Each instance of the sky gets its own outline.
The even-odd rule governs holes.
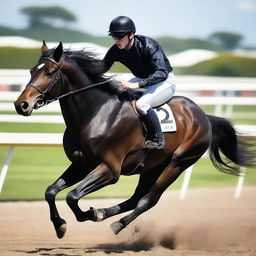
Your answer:
[[[172,36],[180,38],[190,38],[192,37],[205,39],[211,34],[215,32],[223,31],[235,33],[242,35],[244,39],[242,44],[255,47],[256,43],[256,0],[156,0],[130,0],[126,1],[118,0],[24,0],[2,0],[0,3],[1,12],[0,19],[0,25],[15,28],[25,28],[28,24],[28,17],[21,13],[20,9],[29,6],[60,6],[72,12],[78,19],[71,27],[94,35],[101,36],[107,35],[109,24],[114,17],[121,15],[126,15],[133,19],[136,25],[137,33],[153,37],[164,36]]]

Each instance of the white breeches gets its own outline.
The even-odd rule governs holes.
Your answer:
[[[145,115],[150,107],[156,107],[163,104],[169,100],[171,99],[174,94],[176,86],[175,81],[175,77],[173,73],[174,72],[171,72],[166,80],[161,82],[154,85],[149,86],[144,89],[146,89],[141,97],[136,103],[136,107],[140,115]],[[138,82],[143,79],[135,77],[128,81],[131,82]]]

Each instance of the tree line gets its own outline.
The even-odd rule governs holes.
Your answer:
[[[57,26],[55,25],[63,23],[63,25],[67,26],[67,24],[78,21],[75,15],[69,11],[61,7],[56,6],[48,7],[30,6],[21,9],[21,12],[29,18],[29,28],[36,28],[48,26]],[[223,47],[228,50],[233,50],[239,46],[243,38],[243,36],[239,34],[222,31],[211,34],[208,38],[208,40]]]

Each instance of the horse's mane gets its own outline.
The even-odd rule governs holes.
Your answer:
[[[141,92],[135,90],[125,89],[121,86],[121,82],[117,80],[112,76],[107,76],[103,74],[107,71],[107,69],[103,60],[99,58],[96,54],[90,51],[84,50],[86,49],[75,51],[76,50],[65,49],[63,54],[65,59],[74,61],[81,69],[90,79],[93,83],[106,82],[99,87],[106,91],[112,94],[115,94],[127,100],[136,99],[141,95]],[[50,49],[43,53],[42,57],[51,57],[55,49]]]

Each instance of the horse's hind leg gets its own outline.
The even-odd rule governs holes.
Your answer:
[[[162,194],[170,184],[172,184],[178,177],[187,166],[185,167],[183,166],[181,167],[178,165],[171,163],[164,170],[158,178],[154,185],[151,188],[139,201],[134,211],[130,214],[122,218],[118,221],[113,223],[111,227],[114,233],[117,234],[131,222],[141,214],[156,205]]]
[[[122,218],[118,221],[112,224],[111,227],[114,233],[117,234],[125,227],[136,218],[141,214],[156,205],[162,194],[168,187],[171,184],[177,179],[182,172],[197,161],[204,153],[208,146],[208,141],[206,137],[206,140],[198,141],[197,142],[191,141],[177,148],[173,155],[171,162],[165,167],[163,171],[149,191],[140,199],[136,207],[133,212],[126,216]],[[203,138],[203,136],[200,137]]]
[[[91,208],[91,209],[93,216],[92,220],[95,221],[102,221],[108,218],[121,213],[132,210],[136,207],[139,201],[151,188],[156,181],[160,174],[159,170],[160,170],[164,169],[159,167],[160,168],[153,168],[152,170],[145,172],[143,172],[140,176],[139,182],[133,195],[127,200],[117,205],[107,208],[97,209]]]
[[[71,164],[67,170],[51,185],[46,189],[45,194],[45,198],[48,203],[50,210],[50,218],[55,228],[58,238],[62,238],[64,235],[66,231],[66,224],[65,220],[62,219],[59,214],[55,203],[55,198],[57,194],[58,193],[62,190],[71,186],[82,180],[85,176],[87,172],[83,172],[77,168],[72,164]]]

